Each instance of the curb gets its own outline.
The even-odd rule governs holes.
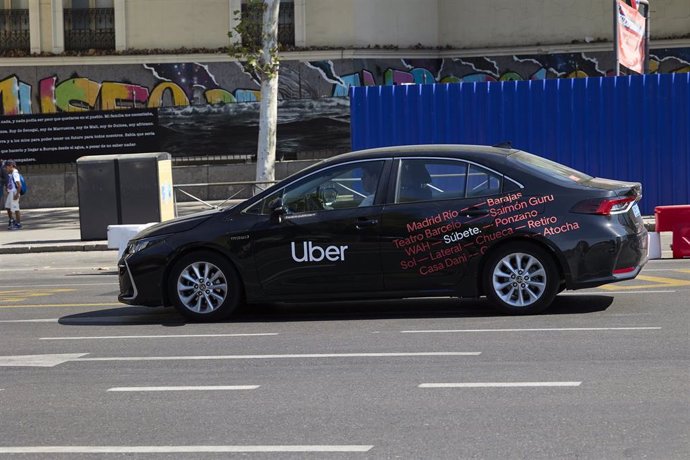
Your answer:
[[[50,245],[23,245],[12,247],[0,247],[0,254],[15,254],[36,253],[59,252],[77,252],[100,251],[111,251],[116,249],[108,248],[107,243],[87,243],[85,244]]]

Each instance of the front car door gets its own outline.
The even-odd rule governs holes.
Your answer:
[[[252,246],[259,280],[265,293],[270,296],[283,296],[306,295],[316,297],[320,294],[350,296],[355,293],[381,290],[383,285],[379,249],[381,208],[379,191],[390,168],[390,160],[360,160],[323,168],[288,184],[251,207],[247,212],[266,215],[264,219],[251,230]]]

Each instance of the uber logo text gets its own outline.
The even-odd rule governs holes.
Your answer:
[[[310,241],[302,242],[302,248],[301,255],[298,256],[295,242],[291,242],[291,251],[292,257],[295,262],[320,262],[326,259],[333,262],[345,260],[345,252],[348,248],[348,245],[338,246],[332,245],[325,248],[317,245]]]

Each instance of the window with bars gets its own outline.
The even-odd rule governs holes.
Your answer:
[[[28,0],[16,0],[10,1],[0,0],[0,50],[18,50],[29,51],[30,47],[30,32],[29,17]]]
[[[295,46],[295,41],[294,0],[281,0],[279,12],[278,29],[278,44],[284,46]],[[251,43],[260,44],[261,38],[262,21],[263,21],[262,11],[250,11],[243,1],[241,13],[243,18],[247,16],[257,26],[251,28],[247,36],[243,35],[242,39],[243,43]]]
[[[92,49],[115,50],[115,32],[113,0],[69,0],[65,2],[64,15],[64,30],[65,50],[80,51]]]

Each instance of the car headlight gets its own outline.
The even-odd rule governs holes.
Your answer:
[[[162,236],[158,236],[133,240],[129,241],[126,251],[127,254],[134,254],[161,242],[168,236],[163,234]]]

